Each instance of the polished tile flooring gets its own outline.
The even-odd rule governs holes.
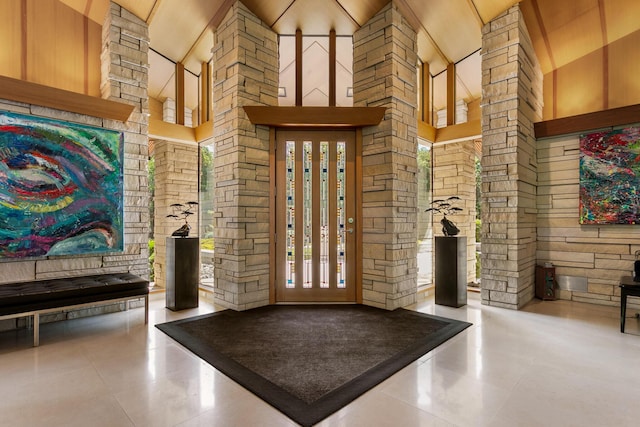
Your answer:
[[[521,312],[482,306],[477,294],[469,293],[469,305],[457,309],[435,305],[432,297],[411,308],[421,311],[472,322],[473,326],[405,368],[322,422],[320,426],[640,426],[640,325],[634,317],[627,320],[627,334],[619,333],[618,307],[607,307],[561,301],[534,301]],[[154,324],[214,311],[214,307],[201,299],[200,308],[173,313],[164,308],[164,294],[152,294],[149,327],[143,324],[143,309],[42,325],[41,346],[33,349],[30,335],[26,330],[0,333],[0,426],[295,426],[292,421],[193,355],[155,328]]]

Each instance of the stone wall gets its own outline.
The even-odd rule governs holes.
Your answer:
[[[471,283],[476,279],[475,232],[476,204],[475,157],[475,147],[473,139],[467,141],[445,144],[434,144],[433,149],[433,200],[446,199],[452,196],[458,196],[461,200],[453,203],[453,205],[463,209],[461,212],[449,217],[457,226],[460,230],[459,235],[467,237],[467,283]],[[440,221],[444,215],[433,214],[433,224],[434,236],[443,235]]]
[[[160,140],[155,140],[154,147],[155,171],[154,222],[155,255],[154,266],[155,285],[164,288],[166,283],[166,238],[170,236],[172,232],[181,227],[185,222],[181,219],[167,218],[168,214],[177,214],[169,205],[177,203],[184,204],[190,201],[198,201],[198,174],[199,154],[197,145]],[[192,228],[189,235],[193,237],[198,237],[199,224],[198,207],[193,208],[194,215],[188,217],[187,221]]]
[[[482,85],[483,89],[482,122],[483,147],[482,162],[482,304],[519,309],[534,297],[534,279],[536,260],[536,206],[537,162],[533,123],[542,119],[542,75],[518,4],[483,27],[482,58]]]
[[[354,106],[383,106],[388,107],[383,120],[378,126],[363,128],[363,167],[363,254],[363,304],[390,309],[395,309],[415,302],[417,287],[417,129],[417,111],[416,33],[400,13],[395,3],[391,2],[354,33]]]
[[[214,157],[216,222],[214,236],[216,244],[214,263],[215,269],[214,290],[216,303],[234,309],[241,310],[269,304],[269,223],[270,219],[269,206],[270,187],[269,178],[269,128],[262,126],[255,126],[250,123],[242,107],[246,105],[278,105],[277,93],[279,73],[277,35],[246,8],[242,3],[236,1],[215,32],[213,54],[213,94],[214,134],[216,153]]]
[[[555,138],[538,140],[537,145],[538,166],[537,221],[537,236],[538,240],[537,255],[538,263],[551,262],[556,266],[556,275],[575,276],[587,279],[587,292],[560,290],[556,295],[561,299],[605,305],[619,306],[620,300],[619,280],[621,275],[632,275],[635,251],[640,250],[640,227],[636,225],[579,225],[579,135],[570,135]],[[629,308],[635,302],[632,297],[629,301]]]
[[[149,106],[147,90],[149,65],[148,60],[149,38],[147,24],[142,20],[112,1],[103,27],[102,74],[101,92],[103,98],[132,105],[134,109],[126,123],[104,119],[103,127],[122,131],[124,135],[125,189],[125,257],[117,256],[112,261],[124,270],[147,277],[149,270],[148,258],[149,214],[148,208],[149,198],[147,165],[148,161],[148,126]]]
[[[4,110],[120,131],[124,133],[124,250],[123,254],[101,255],[76,255],[72,257],[55,257],[14,262],[0,262],[0,284],[18,281],[28,281],[61,277],[128,271],[146,278],[148,274],[148,239],[149,225],[147,177],[147,130],[148,122],[147,79],[148,69],[147,54],[149,41],[147,27],[145,23],[116,4],[112,2],[103,29],[103,74],[102,93],[105,98],[134,105],[134,111],[126,123],[32,105],[0,99],[0,110]],[[80,314],[92,314],[113,311],[113,307],[83,310]],[[44,319],[58,319],[60,315],[53,315]],[[74,317],[76,314],[63,314],[63,317]],[[114,309],[122,309],[124,305],[118,304]]]

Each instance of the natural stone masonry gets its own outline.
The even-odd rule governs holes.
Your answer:
[[[476,279],[475,269],[476,262],[475,251],[476,186],[475,175],[475,146],[473,140],[445,144],[434,144],[433,149],[433,200],[446,199],[452,196],[458,196],[461,200],[453,202],[454,206],[464,209],[453,216],[447,218],[452,220],[460,230],[459,236],[465,236],[467,240],[467,283],[472,283]],[[433,214],[433,228],[435,236],[443,236],[441,221],[443,215]]]
[[[214,59],[213,93],[214,135],[216,150],[214,161],[216,219],[214,237],[216,246],[214,259],[215,273],[214,286],[215,302],[226,307],[241,310],[267,305],[269,301],[269,197],[270,193],[269,172],[269,128],[251,124],[242,108],[245,105],[278,105],[277,94],[279,69],[277,41],[277,35],[246,8],[241,2],[236,1],[215,32],[213,53]]]
[[[103,98],[134,105],[134,110],[126,123],[110,120],[104,120],[104,127],[123,131],[125,147],[124,153],[125,171],[125,256],[104,257],[104,266],[115,271],[122,271],[127,269],[131,272],[148,278],[149,269],[148,258],[149,219],[148,202],[149,198],[147,165],[148,161],[148,126],[149,104],[147,91],[149,35],[146,23],[112,1],[103,27],[102,64],[102,79],[101,90]]]
[[[552,262],[556,269],[556,275],[575,276],[587,279],[587,292],[564,290],[557,291],[556,296],[563,299],[602,305],[620,306],[619,280],[622,275],[632,275],[635,251],[640,250],[640,235],[637,231],[637,226],[625,225],[583,226],[579,224],[579,161],[580,154],[579,135],[570,135],[554,138],[544,139],[537,141],[538,170],[537,215],[537,263]],[[628,302],[628,308],[638,310],[640,304],[631,297]]]
[[[154,148],[155,170],[154,223],[155,256],[154,263],[154,275],[155,285],[164,288],[166,283],[166,239],[172,232],[181,227],[185,222],[181,219],[167,218],[167,215],[176,213],[169,205],[177,203],[184,204],[190,201],[198,201],[198,146],[194,144],[187,144],[160,140],[156,140]],[[188,217],[187,221],[192,228],[189,235],[193,237],[198,237],[198,206],[194,210],[194,215]]]
[[[537,160],[533,123],[542,119],[542,75],[519,6],[515,5],[483,27],[482,56],[482,133],[483,137],[482,176],[482,304],[518,309],[534,297],[534,282],[536,259],[536,214]]]
[[[387,309],[395,309],[415,302],[417,287],[417,115],[416,33],[400,13],[392,1],[354,34],[354,106],[388,107],[383,120],[378,126],[363,128],[363,204],[362,208],[363,220],[363,303]]]
[[[148,108],[147,85],[148,66],[147,57],[149,39],[146,23],[112,2],[103,27],[102,74],[101,90],[104,98],[134,105],[134,110],[127,123],[0,99],[0,110],[5,110],[121,131],[124,133],[124,202],[125,244],[124,253],[102,256],[79,256],[0,263],[0,284],[19,281],[28,281],[61,277],[129,271],[148,279],[148,237],[149,225],[147,175],[147,148]],[[123,304],[84,309],[74,313],[53,314],[45,317],[43,322],[82,315],[98,314],[123,309]],[[6,322],[11,322],[10,328],[15,327],[15,321],[0,322],[0,329],[6,328]]]

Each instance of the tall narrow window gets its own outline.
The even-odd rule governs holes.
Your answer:
[[[431,145],[425,141],[421,140],[419,142],[417,155],[418,167],[418,237],[417,246],[418,286],[423,286],[432,283],[433,265],[432,266],[433,244],[433,239],[432,216],[431,212],[424,212],[431,206],[432,196],[431,173],[432,169],[431,158]]]
[[[329,36],[303,36],[302,75],[302,106],[329,106]],[[353,42],[351,36],[337,36],[336,41],[336,106],[353,106]],[[296,67],[295,46],[295,35],[279,35],[279,48],[280,64],[278,97],[280,106],[295,106],[296,81],[295,76]]]
[[[214,143],[200,146],[200,169],[199,192],[199,232],[201,251],[201,284],[204,286],[213,287],[214,273],[214,252],[215,248],[214,239],[214,232],[215,220],[214,216],[215,208],[215,197],[214,193],[215,185],[214,160]]]

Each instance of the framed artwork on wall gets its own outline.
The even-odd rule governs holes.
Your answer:
[[[580,136],[580,167],[579,202],[580,224],[640,224],[640,126],[604,132],[596,132]]]
[[[122,252],[124,248],[123,199],[123,136],[121,132],[67,122],[8,112],[0,112],[0,259]]]

